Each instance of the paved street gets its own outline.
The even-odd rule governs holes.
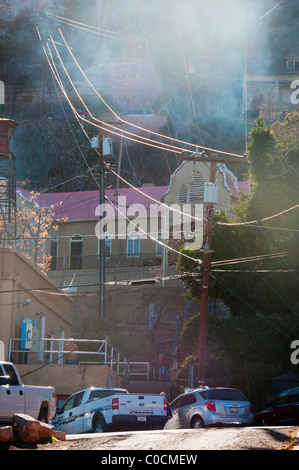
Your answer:
[[[143,454],[150,455],[156,452],[167,451],[173,455],[177,454],[180,455],[185,451],[189,451],[212,450],[282,450],[290,448],[294,442],[294,440],[299,431],[299,427],[248,427],[244,428],[240,427],[231,427],[227,428],[207,428],[196,430],[176,430],[123,432],[115,433],[75,435],[68,435],[66,441],[35,446],[32,447],[37,450],[86,450],[111,451],[111,455],[121,455],[122,450],[126,456],[126,451],[130,450],[135,451],[144,451]],[[20,448],[16,445],[5,446],[8,450],[13,450]]]

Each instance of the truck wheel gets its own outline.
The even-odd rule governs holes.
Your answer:
[[[93,429],[94,433],[104,433],[106,430],[106,424],[104,420],[100,418],[99,418],[94,421]]]
[[[48,422],[48,409],[44,407],[43,406],[40,410],[39,414],[37,419],[39,419],[37,420],[43,422],[47,424]]]

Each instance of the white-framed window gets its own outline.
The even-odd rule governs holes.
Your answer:
[[[111,236],[108,234],[106,234],[105,237],[105,258],[111,258]],[[98,258],[100,258],[100,239],[98,239]]]
[[[160,243],[156,242],[156,255],[157,257],[161,257],[163,252],[163,245]],[[157,240],[162,242],[162,239],[161,230],[158,234]]]
[[[56,238],[52,238],[50,241],[50,253],[51,257],[50,266],[50,270],[56,270],[57,268],[57,261],[58,245],[58,241],[57,236]]]
[[[82,269],[82,263],[83,243],[83,239],[81,235],[79,234],[75,234],[71,237],[70,242],[70,261],[69,265],[71,270]]]
[[[128,236],[127,243],[127,256],[130,257],[139,257],[140,255],[140,238],[138,233],[134,231],[135,232],[131,232]]]

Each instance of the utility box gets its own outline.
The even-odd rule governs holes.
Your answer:
[[[204,184],[204,203],[216,203],[217,205],[219,198],[219,187],[218,182],[214,183],[209,182]]]

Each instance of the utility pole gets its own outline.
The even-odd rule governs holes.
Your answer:
[[[214,209],[213,195],[210,199],[209,197],[203,202],[207,203],[205,234],[205,243],[203,247],[200,251],[203,253],[202,274],[200,306],[200,318],[198,344],[198,382],[202,384],[205,382],[206,374],[206,344],[207,328],[208,312],[209,290],[210,270],[211,266],[212,242],[213,217]],[[246,158],[236,157],[222,157],[220,158],[214,153],[209,156],[204,155],[204,152],[197,155],[188,156],[182,155],[181,158],[182,161],[202,161],[210,163],[209,183],[216,183],[217,163],[247,163]]]
[[[103,134],[101,129],[99,127],[98,131],[99,149],[99,165],[100,187],[100,232],[99,249],[100,267],[99,286],[100,290],[99,294],[100,310],[100,318],[103,322],[104,318],[105,300],[105,241],[103,228],[104,218],[105,189],[104,174],[104,166],[103,143]]]
[[[103,131],[99,126],[98,131],[98,136],[91,139],[91,147],[98,150],[99,160],[100,194],[100,215],[99,213],[100,221],[100,229],[99,252],[99,256],[100,264],[99,268],[100,272],[99,281],[100,284],[99,289],[100,317],[101,321],[106,320],[105,317],[105,250],[104,221],[105,187],[104,172],[105,174],[105,157],[112,157],[112,139],[104,137]],[[111,115],[106,116],[101,119],[105,120],[105,124],[112,124],[115,126],[121,124],[118,120],[112,119]]]
[[[207,202],[207,210],[205,236],[205,244],[202,250],[203,254],[202,277],[201,289],[200,312],[199,337],[198,354],[198,381],[205,383],[206,349],[206,337],[208,313],[209,288],[210,274],[212,247],[212,236],[213,220],[214,206],[213,202]],[[216,160],[217,156],[214,154],[210,157],[214,159],[210,161],[210,168],[209,183],[216,183],[216,173],[217,169]]]

